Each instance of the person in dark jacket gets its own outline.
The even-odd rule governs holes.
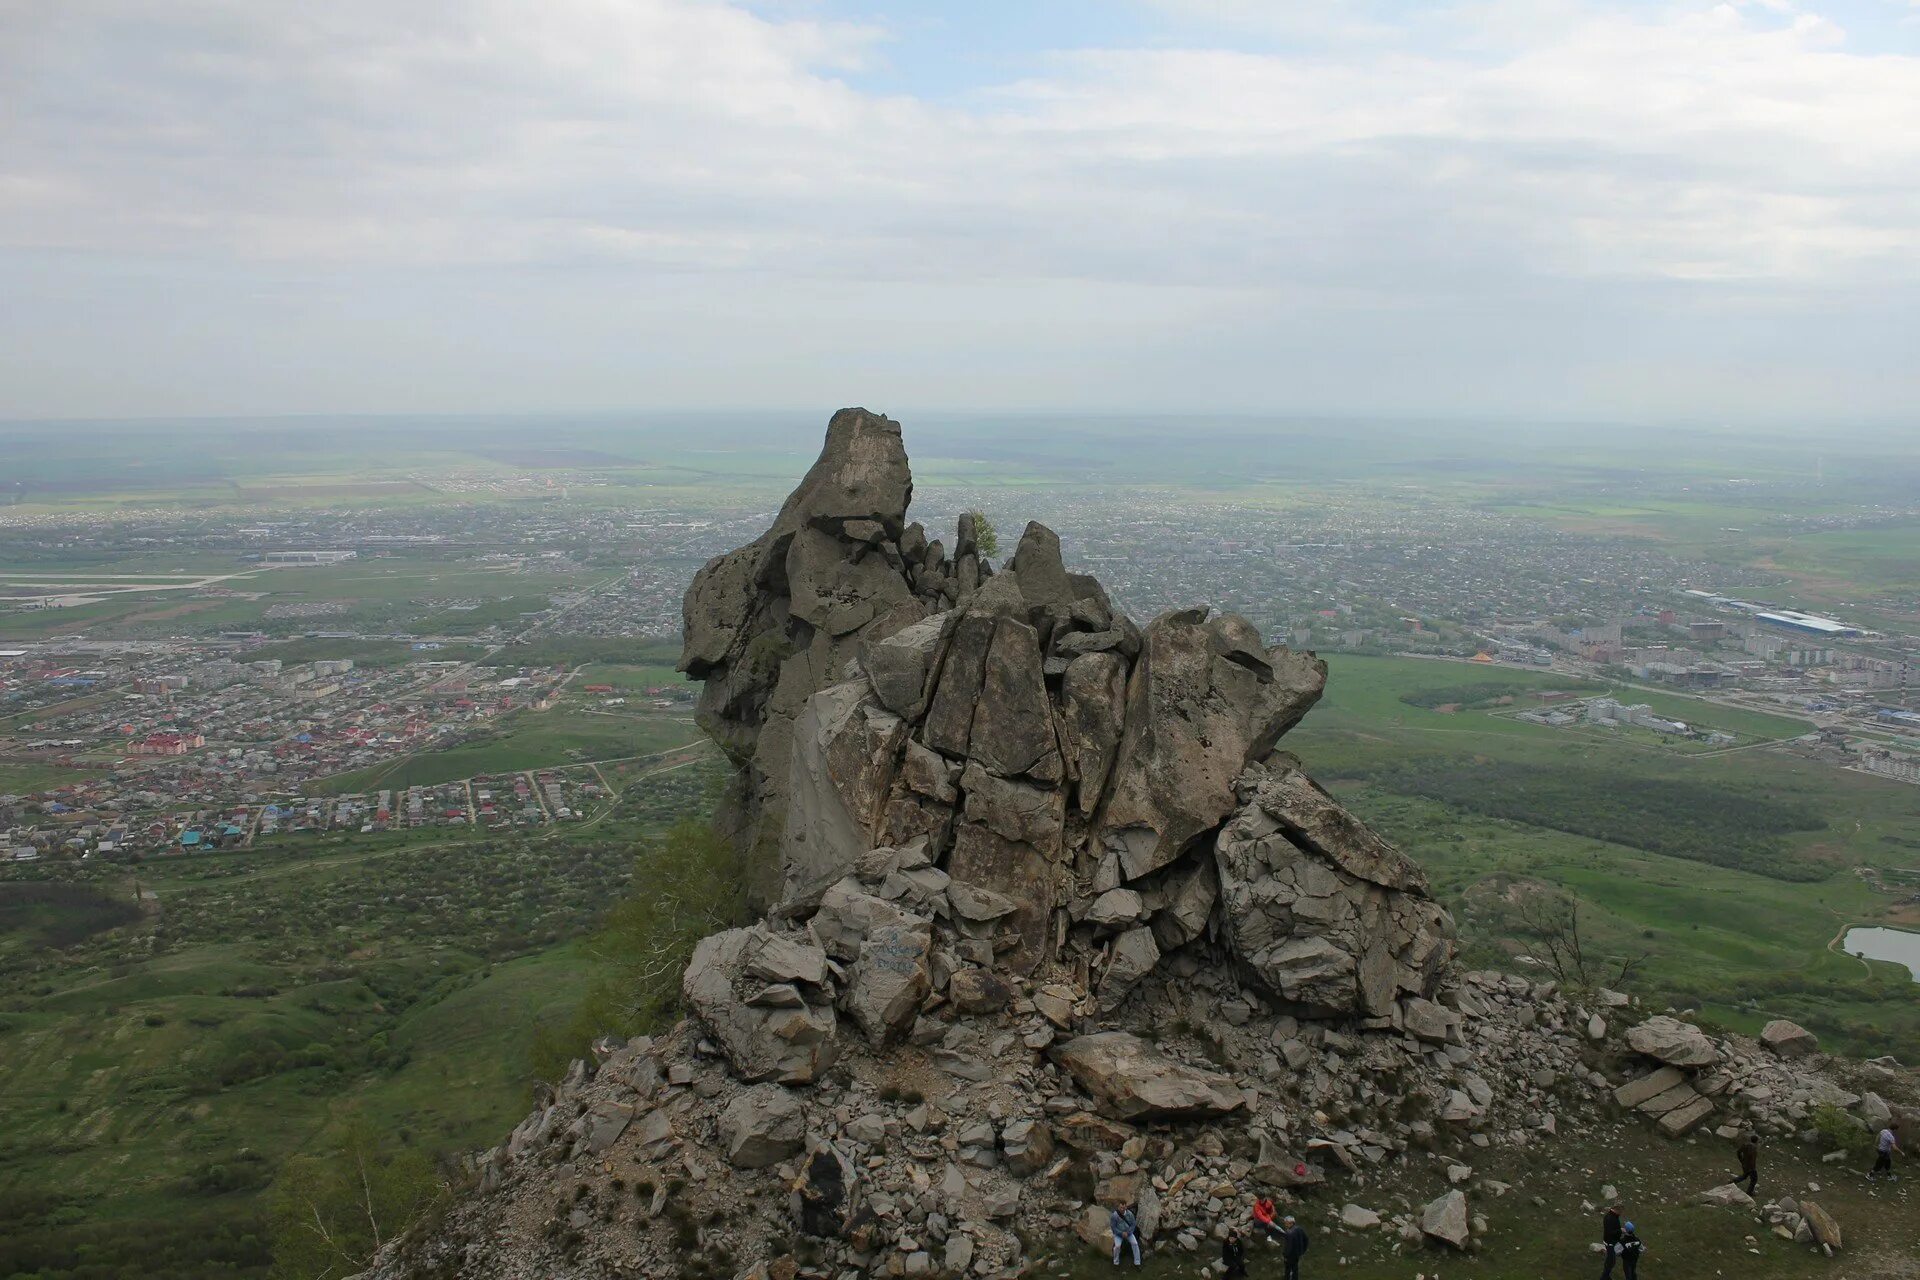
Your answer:
[[[1634,1222],[1626,1222],[1617,1249],[1621,1258],[1625,1280],[1636,1280],[1638,1262],[1645,1249],[1644,1243],[1638,1238]]]
[[[1282,1219],[1284,1247],[1284,1280],[1300,1280],[1300,1265],[1309,1243],[1307,1234],[1291,1215]]]
[[[1748,1196],[1756,1194],[1757,1184],[1757,1167],[1759,1152],[1759,1140],[1757,1132],[1748,1131],[1737,1150],[1741,1173],[1739,1177],[1735,1179],[1733,1185],[1738,1186],[1745,1182]]]
[[[1617,1249],[1622,1233],[1621,1207],[1616,1204],[1608,1207],[1603,1214],[1602,1223],[1602,1231],[1604,1251],[1604,1260],[1601,1280],[1610,1280],[1619,1255]]]
[[[1227,1280],[1245,1280],[1248,1274],[1245,1258],[1245,1244],[1237,1231],[1230,1230],[1222,1243],[1221,1260]]]

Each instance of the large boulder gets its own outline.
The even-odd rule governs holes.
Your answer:
[[[1635,1051],[1673,1066],[1687,1068],[1699,1068],[1718,1064],[1721,1055],[1710,1039],[1699,1028],[1671,1017],[1660,1015],[1648,1019],[1627,1032],[1628,1045]]]
[[[932,941],[929,920],[913,917],[875,925],[863,938],[842,1004],[849,1016],[876,1046],[902,1034],[909,1028],[932,987],[929,964]]]
[[[1127,880],[1141,877],[1175,860],[1198,837],[1214,829],[1235,806],[1234,781],[1250,762],[1263,758],[1320,697],[1326,677],[1326,664],[1309,654],[1297,654],[1283,646],[1265,648],[1252,625],[1232,613],[1211,618],[1205,608],[1163,613],[1144,630],[1142,653],[1130,676],[1123,733],[1098,821],[1098,839],[1116,857]]]
[[[682,978],[683,997],[725,1053],[737,1074],[748,1081],[773,1080],[789,1084],[810,1083],[829,1067],[835,1058],[835,1012],[822,993],[790,982],[771,983],[753,973],[756,960],[764,950],[790,959],[787,941],[774,935],[764,924],[712,934],[698,942]],[[753,1004],[772,985],[794,992],[799,1003]]]
[[[1457,1249],[1465,1249],[1471,1236],[1466,1197],[1462,1191],[1456,1189],[1446,1193],[1425,1206],[1421,1218],[1421,1230],[1428,1237],[1439,1240]]]
[[[809,697],[795,724],[789,758],[788,813],[781,844],[788,900],[803,897],[844,876],[861,854],[873,848],[907,740],[907,723],[882,706],[865,680],[835,685]]]
[[[1203,939],[1228,947],[1245,980],[1295,1012],[1388,1019],[1421,1035],[1458,1036],[1447,1017],[1426,1004],[1452,954],[1452,925],[1416,865],[1343,809],[1274,745],[1319,698],[1327,670],[1315,656],[1265,644],[1245,618],[1195,609],[1165,613],[1143,631],[1116,609],[1095,579],[1068,571],[1056,534],[1030,523],[1009,566],[998,572],[980,553],[978,520],[963,515],[950,553],[905,517],[912,484],[898,424],[859,409],[835,414],[821,456],[761,538],[705,566],[686,595],[683,669],[704,682],[699,719],[737,767],[723,822],[746,845],[750,900],[781,922],[813,919],[817,941],[851,972],[839,1007],[877,1039],[897,1033],[911,1003],[929,998],[917,973],[893,973],[867,950],[874,930],[900,928],[899,911],[939,921],[941,959],[928,976],[943,982],[954,958],[1024,976],[1060,955],[1110,1011],[1166,960]],[[817,993],[761,992],[752,1008],[817,1008]],[[896,850],[919,860],[871,875],[876,851]]]
[[[1214,848],[1227,942],[1246,976],[1277,999],[1307,1012],[1332,1015],[1388,1016],[1401,996],[1430,997],[1452,954],[1453,924],[1445,910],[1427,896],[1424,878],[1409,861],[1320,791],[1283,755],[1269,765],[1249,771],[1242,785],[1248,799],[1218,833]]]
[[[1818,1041],[1815,1035],[1796,1023],[1783,1019],[1775,1019],[1767,1023],[1762,1029],[1760,1038],[1766,1046],[1782,1056],[1796,1058],[1810,1056],[1818,1051]]]
[[[1241,1108],[1245,1099],[1230,1078],[1218,1072],[1180,1062],[1139,1037],[1124,1031],[1110,1031],[1075,1037],[1052,1045],[1051,1056],[1094,1098],[1101,1113],[1122,1120],[1146,1118],[1195,1118],[1225,1115]]]
[[[756,1169],[776,1164],[799,1151],[805,1144],[806,1130],[804,1110],[799,1099],[781,1085],[768,1083],[754,1086],[738,1096],[723,1110],[719,1121],[720,1135],[730,1162],[739,1168]]]
[[[1842,1229],[1829,1211],[1815,1201],[1802,1200],[1799,1205],[1800,1211],[1812,1233],[1814,1242],[1832,1252],[1839,1252],[1843,1246]]]

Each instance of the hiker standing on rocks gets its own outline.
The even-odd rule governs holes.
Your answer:
[[[1741,1172],[1731,1185],[1738,1186],[1745,1182],[1748,1196],[1755,1196],[1757,1187],[1757,1167],[1759,1152],[1759,1137],[1757,1132],[1749,1131],[1744,1137],[1737,1151]]]
[[[1876,1160],[1872,1170],[1868,1176],[1870,1180],[1885,1172],[1891,1180],[1897,1180],[1897,1175],[1892,1173],[1892,1159],[1895,1154],[1905,1154],[1898,1141],[1900,1126],[1898,1120],[1890,1122],[1878,1135]]]
[[[1284,1255],[1284,1280],[1299,1280],[1300,1263],[1308,1247],[1308,1236],[1291,1215],[1283,1218],[1285,1248]]]
[[[1603,1214],[1602,1225],[1604,1260],[1601,1280],[1610,1280],[1619,1254],[1618,1246],[1622,1236],[1622,1225],[1621,1206],[1614,1204],[1608,1207]]]
[[[1645,1249],[1644,1243],[1638,1238],[1634,1222],[1626,1222],[1619,1242],[1616,1247],[1621,1258],[1625,1280],[1636,1280],[1638,1262]]]
[[[1248,1274],[1245,1258],[1245,1248],[1243,1240],[1237,1231],[1230,1229],[1222,1244],[1221,1261],[1227,1280],[1245,1280]]]
[[[1142,1265],[1137,1216],[1132,1206],[1128,1205],[1110,1211],[1109,1225],[1114,1239],[1113,1264],[1116,1268],[1120,1265],[1124,1244],[1131,1243],[1133,1259],[1137,1268]]]

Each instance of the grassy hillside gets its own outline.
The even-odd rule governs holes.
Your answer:
[[[1580,898],[1585,927],[1599,950],[1620,958],[1641,957],[1637,982],[1732,1027],[1752,1030],[1770,1016],[1789,1016],[1819,1030],[1830,1043],[1864,1052],[1901,1052],[1920,1034],[1920,989],[1899,966],[1864,963],[1829,947],[1849,923],[1887,918],[1898,906],[1898,895],[1877,890],[1862,872],[1920,866],[1910,835],[1920,825],[1920,788],[1846,772],[1763,749],[1694,756],[1595,731],[1555,729],[1511,719],[1500,706],[1448,712],[1414,705],[1493,676],[1458,663],[1334,656],[1327,697],[1285,741],[1319,777],[1428,867],[1440,895],[1460,916],[1468,948],[1483,955],[1524,953],[1515,906],[1533,886],[1559,886]],[[1707,724],[1726,708],[1675,696],[1675,714]],[[1564,677],[1501,670],[1496,675],[1541,689],[1569,687]],[[1763,732],[1797,724],[1775,716],[1742,727]]]
[[[0,1276],[260,1276],[268,1262],[263,1193],[290,1155],[324,1150],[351,1118],[364,1119],[386,1140],[442,1157],[492,1142],[525,1112],[532,1080],[532,1047],[541,1028],[563,1024],[590,984],[595,965],[577,943],[627,888],[639,837],[706,803],[708,769],[662,765],[631,780],[618,811],[602,823],[494,839],[480,833],[331,837],[134,868],[9,867],[0,900],[0,1111],[0,1209],[9,1212]],[[34,930],[63,927],[72,945],[54,951],[35,944]],[[134,908],[136,889],[153,897]]]

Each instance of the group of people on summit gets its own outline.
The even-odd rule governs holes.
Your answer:
[[[1284,1280],[1300,1280],[1300,1266],[1308,1248],[1308,1235],[1293,1216],[1278,1216],[1273,1198],[1263,1195],[1256,1199],[1251,1213],[1254,1238],[1264,1238],[1269,1245],[1283,1248]],[[1601,1280],[1612,1280],[1617,1265],[1623,1280],[1637,1280],[1637,1268],[1646,1248],[1633,1221],[1625,1220],[1621,1204],[1611,1204],[1603,1211],[1601,1226],[1603,1261]],[[1128,1204],[1110,1210],[1109,1224],[1113,1239],[1113,1265],[1118,1268],[1129,1248],[1135,1267],[1143,1265],[1139,1218],[1136,1206]],[[1731,1185],[1744,1187],[1749,1197],[1756,1194],[1759,1183],[1759,1134],[1749,1131],[1735,1149],[1740,1172]],[[1230,1227],[1222,1241],[1220,1261],[1226,1280],[1244,1280],[1248,1275],[1246,1239],[1238,1228]],[[1889,1121],[1876,1138],[1876,1159],[1868,1179],[1898,1178],[1892,1171],[1893,1156],[1905,1154],[1899,1143],[1899,1121]]]

